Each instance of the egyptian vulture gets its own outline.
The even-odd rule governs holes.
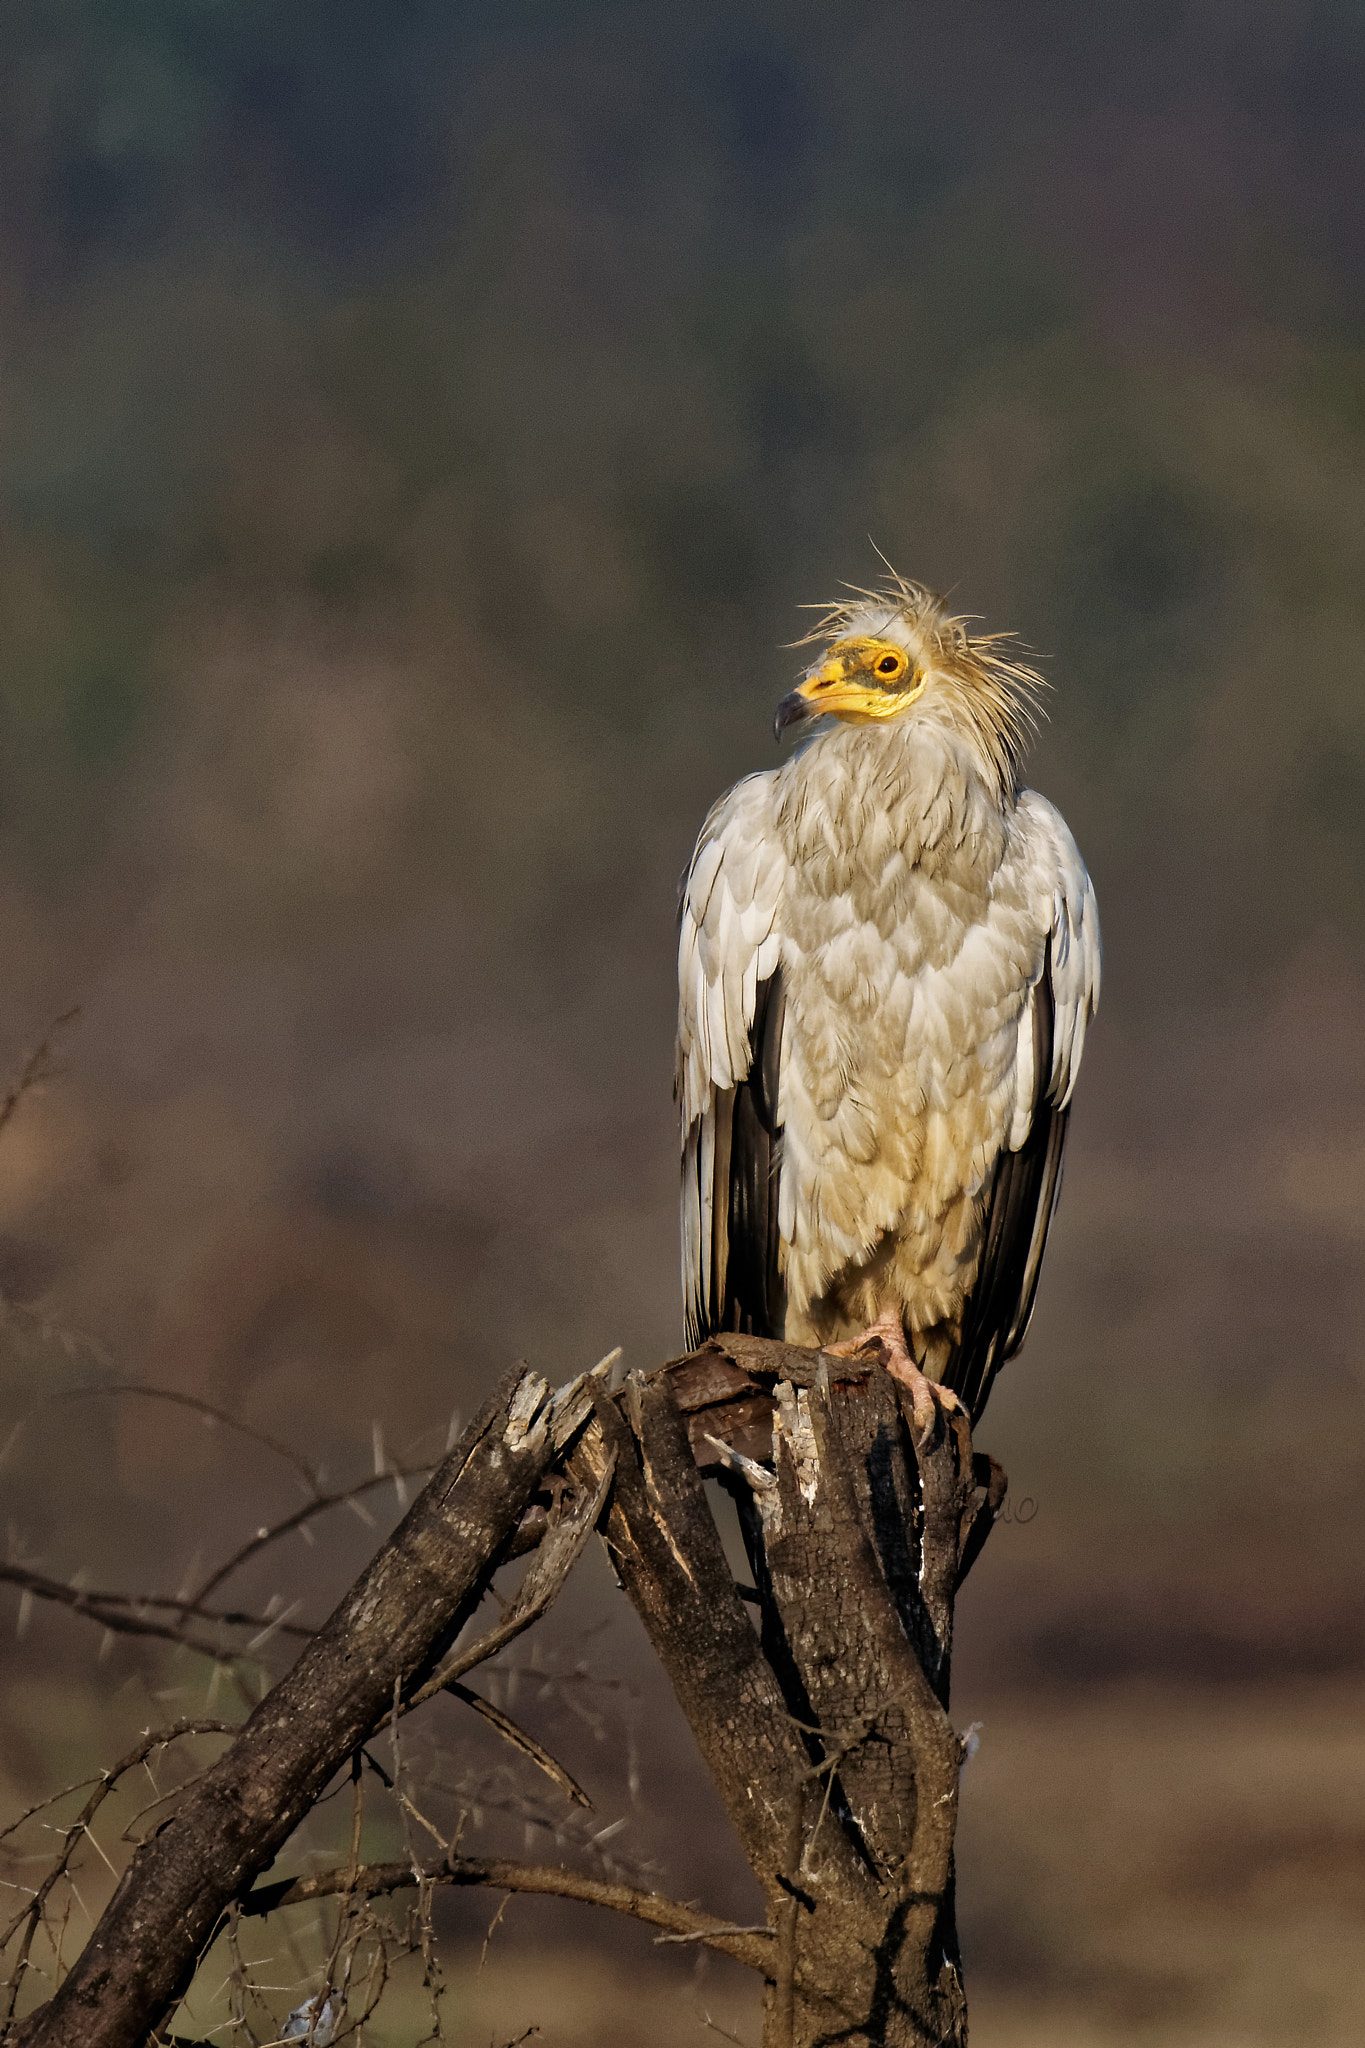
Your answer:
[[[877,1337],[891,1370],[913,1383],[922,1372],[951,1388],[976,1420],[996,1371],[1024,1342],[1058,1186],[1072,1091],[1101,979],[1096,896],[1070,831],[1057,809],[1018,779],[1041,679],[997,636],[974,635],[926,589],[897,577],[831,607],[807,639],[824,650],[776,711],[776,733],[820,719],[818,731],[778,769],[748,775],[715,804],[704,822],[684,884],[680,921],[677,1071],[682,1150],[682,1262],[688,1344],[732,1330],[845,1349]]]

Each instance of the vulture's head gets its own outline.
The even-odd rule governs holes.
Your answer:
[[[1045,686],[1038,672],[1008,657],[1011,635],[971,635],[964,619],[949,614],[938,597],[923,587],[894,576],[881,591],[853,590],[850,600],[825,609],[819,624],[799,645],[819,644],[823,651],[777,708],[774,734],[825,716],[853,725],[882,727],[917,718],[928,719],[974,745],[1003,785],[1012,784],[1036,721],[1038,692]]]

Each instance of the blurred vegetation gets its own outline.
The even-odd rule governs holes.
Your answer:
[[[1361,232],[1339,174],[1360,131],[1348,80],[1365,78],[1365,26],[1349,6],[1267,7],[1243,18],[1176,6],[1101,21],[1079,5],[972,6],[943,23],[907,8],[342,5],[152,4],[17,6],[6,19],[0,154],[10,321],[5,387],[0,832],[24,871],[67,889],[96,860],[132,768],[196,715],[186,625],[281,605],[420,662],[423,848],[442,887],[470,855],[448,800],[455,734],[473,716],[499,786],[539,751],[538,809],[585,850],[650,824],[573,800],[613,744],[652,785],[717,741],[757,754],[793,603],[877,570],[865,537],[1041,649],[1064,694],[1050,755],[1080,792],[1103,780],[1080,823],[1115,908],[1137,927],[1117,958],[1134,998],[1165,999],[1160,979],[1264,973],[1263,915],[1291,919],[1305,878],[1326,921],[1360,944],[1362,423]],[[1176,854],[1236,873],[1196,920],[1144,919],[1138,892]],[[529,862],[512,896],[544,888]]]

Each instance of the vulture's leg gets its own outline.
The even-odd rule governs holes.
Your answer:
[[[917,1366],[909,1350],[900,1313],[888,1307],[857,1337],[821,1347],[832,1356],[853,1357],[866,1350],[876,1349],[886,1370],[911,1391],[915,1421],[922,1437],[933,1428],[936,1416],[935,1394],[948,1405],[956,1405],[955,1397],[944,1388],[935,1388]]]

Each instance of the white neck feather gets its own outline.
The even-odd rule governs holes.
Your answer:
[[[913,865],[936,864],[966,851],[975,855],[1003,851],[1005,817],[1014,796],[1002,794],[998,774],[973,743],[928,712],[873,726],[837,725],[814,739],[778,772],[778,822],[791,858],[809,857],[819,849],[821,858],[881,858],[884,849],[895,845]]]

